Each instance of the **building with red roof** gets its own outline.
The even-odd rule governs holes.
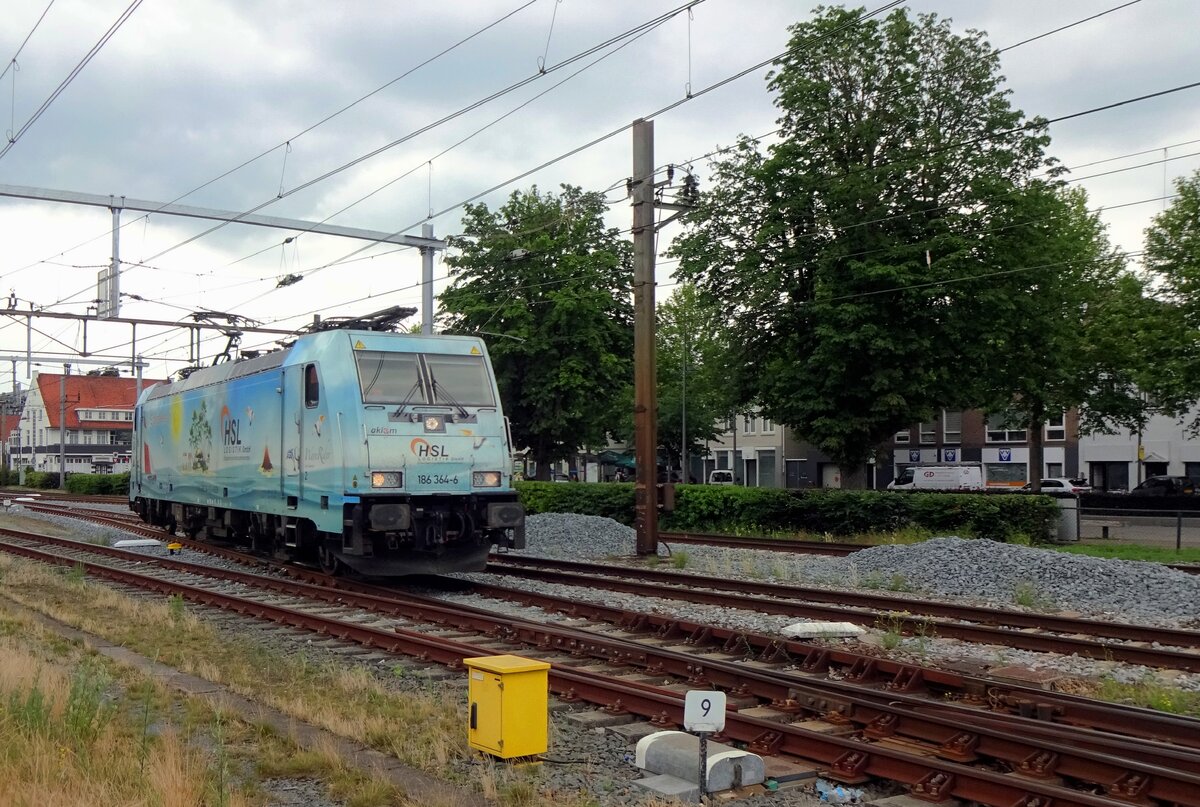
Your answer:
[[[25,398],[18,424],[10,434],[8,447],[15,467],[28,467],[34,470],[57,473],[60,469],[60,457],[64,458],[66,472],[99,473],[128,471],[136,400],[140,390],[160,381],[105,374],[71,375],[39,373],[34,376]]]

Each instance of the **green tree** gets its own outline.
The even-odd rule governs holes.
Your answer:
[[[482,335],[488,342],[505,412],[511,421],[515,449],[529,448],[537,464],[538,478],[549,479],[549,463],[572,455],[581,448],[604,446],[610,432],[619,432],[623,400],[632,381],[631,245],[603,223],[604,196],[564,184],[559,195],[517,191],[495,212],[483,204],[466,206],[463,235],[449,239],[456,253],[447,258],[454,281],[440,296],[440,317],[447,331]]]
[[[778,63],[770,81],[780,113],[780,141],[764,150],[746,138],[713,166],[714,178],[672,251],[682,260],[677,274],[721,302],[732,327],[736,396],[818,447],[843,466],[843,478],[852,480],[876,445],[905,425],[930,419],[938,407],[968,406],[979,397],[979,369],[992,346],[986,323],[1018,275],[996,276],[999,267],[982,260],[993,234],[991,205],[1049,163],[1042,151],[1049,139],[1008,102],[996,54],[979,31],[953,34],[947,21],[898,9],[883,20],[857,21],[862,11],[820,7],[811,21],[793,25],[789,54]]]
[[[1147,332],[1146,323],[1153,321],[1153,303],[1145,297],[1143,283],[1125,270],[1123,254],[1113,249],[1098,215],[1088,210],[1086,192],[1037,180],[991,204],[993,229],[1006,237],[988,240],[986,264],[1007,268],[1020,282],[1004,283],[1009,294],[998,300],[985,324],[990,346],[981,368],[982,406],[991,412],[1008,414],[1006,424],[1028,430],[1033,486],[1039,490],[1043,467],[1043,429],[1048,417],[1078,410],[1080,432],[1107,431],[1118,425],[1133,428],[1145,423],[1146,403],[1137,383],[1142,364],[1139,340],[1130,334]]]
[[[691,284],[683,284],[657,308],[658,442],[665,449],[670,465],[678,464],[682,456],[684,418],[686,405],[687,449],[691,458],[702,454],[704,443],[717,437],[721,430],[720,423],[733,411],[734,403],[727,379],[729,370],[729,349],[726,326],[715,306]]]
[[[1190,176],[1175,180],[1177,196],[1166,210],[1155,218],[1146,232],[1144,264],[1154,280],[1158,305],[1155,313],[1160,326],[1156,341],[1141,340],[1143,349],[1151,353],[1146,359],[1147,374],[1142,383],[1160,408],[1170,414],[1181,415],[1200,401],[1200,169]],[[1200,433],[1200,417],[1194,417],[1189,424],[1192,435]]]

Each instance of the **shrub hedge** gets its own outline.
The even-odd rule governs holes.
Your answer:
[[[65,488],[67,492],[90,495],[127,495],[129,482],[129,473],[117,474],[84,474],[67,472]],[[43,472],[26,470],[24,487],[38,489],[59,489],[59,474],[55,472]],[[7,484],[17,485],[17,472],[11,472],[7,478]],[[0,482],[5,477],[0,474]]]
[[[676,510],[663,514],[660,523],[664,529],[727,532],[803,532],[843,536],[871,532],[892,532],[909,527],[924,528],[936,533],[953,533],[1003,541],[1026,536],[1037,543],[1054,537],[1059,510],[1053,498],[1043,496],[828,490],[789,490],[707,485],[676,485]],[[515,485],[528,513],[565,512],[608,517],[628,525],[634,524],[634,485],[630,483],[550,483],[525,481]],[[124,495],[128,492],[129,473],[119,474],[69,474],[65,485],[71,493]],[[49,489],[58,487],[58,474],[29,471],[26,476],[26,487]]]
[[[121,474],[69,474],[66,481],[66,488],[69,492],[88,495],[128,495],[130,473],[126,472]]]
[[[829,490],[789,490],[703,485],[676,485],[676,510],[662,515],[663,529],[729,532],[794,532],[827,533],[841,536],[873,532],[891,532],[910,527],[1003,541],[1022,537],[1043,542],[1055,536],[1059,509],[1052,498],[1042,496]],[[607,516],[626,524],[633,524],[634,486],[629,483],[582,483],[568,484],[521,482],[516,485],[528,513],[565,512]]]

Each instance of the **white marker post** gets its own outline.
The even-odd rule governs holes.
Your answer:
[[[702,804],[707,793],[707,739],[709,734],[722,731],[725,725],[726,697],[725,692],[696,690],[685,693],[684,727],[686,731],[697,733],[699,738],[699,802]]]

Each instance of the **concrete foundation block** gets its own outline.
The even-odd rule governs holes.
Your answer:
[[[855,638],[863,635],[866,630],[857,625],[847,622],[808,621],[791,624],[779,630],[783,635],[794,639],[803,640],[823,638]]]
[[[626,713],[616,714],[598,710],[588,710],[590,711],[575,712],[564,715],[564,719],[585,729],[598,728],[604,728],[631,723],[637,720],[636,716]]]
[[[874,800],[866,802],[867,807],[930,807],[930,802],[922,800],[907,794],[903,794]],[[957,807],[963,803],[957,799],[949,799],[938,804],[942,807]]]
[[[663,731],[647,736],[638,742],[636,750],[636,765],[649,773],[665,774],[698,784],[699,768],[699,738],[689,733],[676,731]],[[762,757],[722,744],[709,741],[707,745],[706,789],[711,793],[732,788],[760,784],[765,780],[765,767]]]
[[[629,743],[636,743],[645,737],[660,731],[659,727],[644,721],[639,721],[621,725],[607,727],[608,732],[623,738]]]
[[[699,788],[697,784],[666,774],[660,774],[633,781],[634,785],[647,791],[668,798],[673,798],[690,803],[695,802],[699,797]]]

